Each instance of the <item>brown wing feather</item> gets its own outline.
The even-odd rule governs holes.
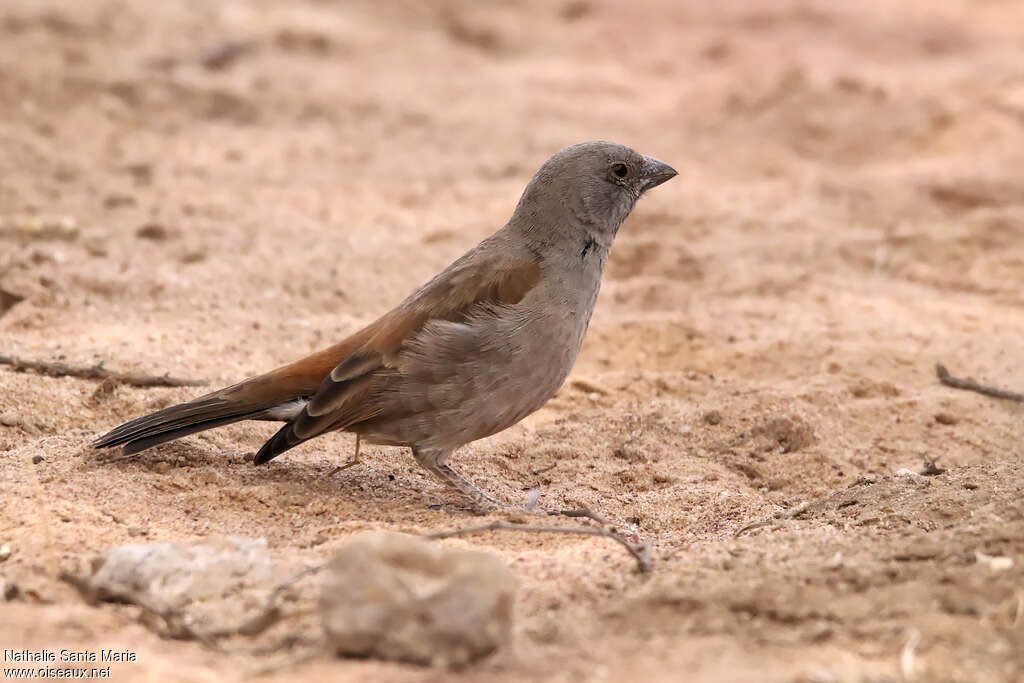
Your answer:
[[[463,258],[415,293],[398,307],[344,343],[359,337],[363,343],[344,349],[349,352],[333,369],[321,375],[322,382],[303,411],[265,444],[255,456],[256,464],[263,463],[303,441],[330,430],[343,429],[376,416],[383,408],[374,402],[393,378],[390,363],[408,340],[430,320],[461,321],[480,306],[512,305],[519,303],[541,278],[540,264],[533,260],[509,264],[506,257],[496,253],[492,259],[480,260],[478,251],[476,259]],[[337,348],[332,346],[332,356],[337,358]]]

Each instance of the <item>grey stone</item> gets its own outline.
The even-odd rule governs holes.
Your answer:
[[[150,543],[126,545],[107,550],[93,560],[91,583],[99,598],[107,600],[130,600],[145,599],[149,605],[159,609],[178,608],[196,600],[218,597],[239,585],[263,582],[269,580],[271,563],[265,540],[228,537],[195,544]]]
[[[497,650],[510,639],[516,580],[502,560],[492,553],[447,547],[418,537],[388,532],[377,532],[361,535],[341,549],[328,565],[320,602],[322,623],[330,645],[341,655],[369,657],[445,667],[461,667]]]

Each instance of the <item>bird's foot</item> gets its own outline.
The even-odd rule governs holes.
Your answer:
[[[339,466],[335,467],[327,476],[332,477],[336,474],[349,468],[361,463],[361,460],[357,457],[356,457]]]
[[[446,465],[439,465],[437,474],[447,484],[463,495],[470,502],[469,511],[478,515],[484,515],[503,510],[518,509],[518,507],[504,502],[492,497]]]
[[[360,463],[361,462],[360,455],[360,436],[358,433],[355,439],[354,452],[353,456],[345,463],[333,469],[328,475],[328,477],[332,477],[338,473]]]
[[[488,514],[495,511],[515,507],[494,498],[480,489],[444,462],[449,452],[443,451],[414,449],[413,453],[418,463],[451,488],[459,492],[470,503],[469,512],[480,515]]]

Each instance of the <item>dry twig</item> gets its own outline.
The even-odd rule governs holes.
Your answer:
[[[551,511],[546,514],[553,516],[563,516],[573,518],[581,518],[590,519],[603,526],[609,525],[609,520],[587,508],[581,508],[579,509],[569,509],[557,511]]]
[[[901,670],[904,680],[909,681],[915,679],[916,669],[916,649],[920,643],[921,639],[921,634],[917,629],[911,628],[908,635],[908,638],[902,649],[900,658]]]
[[[427,534],[425,538],[436,540],[493,531],[516,531],[530,533],[558,533],[596,536],[608,538],[623,546],[636,561],[640,572],[650,571],[652,560],[652,542],[633,543],[621,534],[604,526],[607,522],[604,518],[586,509],[551,512],[547,514],[590,519],[602,524],[601,528],[589,527],[564,527],[522,524],[497,521],[481,525]]]
[[[809,503],[805,501],[794,507],[786,510],[777,511],[772,518],[756,522],[751,523],[741,528],[734,533],[734,538],[737,538],[749,531],[767,526],[773,525],[776,521],[796,519],[800,518],[809,509]]]
[[[324,651],[330,651],[326,648],[317,648],[310,651],[293,656],[289,656],[280,661],[256,668],[250,671],[249,675],[253,677],[261,677],[293,669],[312,660]]]
[[[983,385],[976,382],[951,376],[945,366],[941,364],[936,364],[936,373],[941,383],[951,387],[975,392],[989,396],[1019,402],[1024,402],[1024,393],[1019,393],[994,387]]]
[[[924,476],[936,476],[945,473],[947,469],[939,466],[938,462],[938,458],[932,458],[924,457],[922,466],[918,473]]]
[[[204,386],[208,383],[204,380],[185,379],[173,377],[166,374],[159,376],[124,373],[106,369],[103,362],[90,366],[74,366],[60,362],[37,361],[22,359],[14,356],[0,355],[0,365],[9,365],[16,371],[30,370],[45,375],[55,377],[72,377],[84,379],[109,380],[136,387],[167,387]]]
[[[252,53],[258,45],[253,41],[234,41],[225,43],[214,48],[201,55],[199,62],[203,67],[209,70],[223,70],[230,66],[242,57]]]
[[[238,635],[252,636],[259,635],[280,621],[285,618],[277,604],[277,600],[283,592],[305,577],[317,573],[322,570],[325,565],[315,565],[299,572],[277,586],[271,593],[266,602],[263,610],[236,627],[222,628],[210,634],[213,638],[220,638]]]

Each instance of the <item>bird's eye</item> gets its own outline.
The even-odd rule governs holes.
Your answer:
[[[622,163],[615,163],[611,168],[612,172],[616,177],[620,178],[625,178],[628,174],[628,169],[626,165]]]

